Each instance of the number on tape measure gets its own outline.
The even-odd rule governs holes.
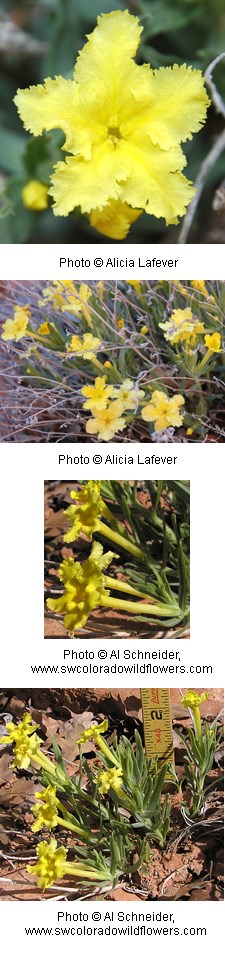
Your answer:
[[[141,695],[143,716],[144,732],[146,755],[154,764],[157,760],[157,766],[160,767],[167,762],[174,766],[174,756],[172,726],[170,695],[170,691],[165,688],[155,689],[151,688],[141,689]]]

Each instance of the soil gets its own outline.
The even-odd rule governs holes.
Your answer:
[[[139,871],[131,877],[120,881],[116,888],[107,888],[102,892],[76,891],[73,883],[65,879],[56,887],[45,892],[44,899],[83,899],[102,898],[127,902],[163,900],[223,900],[223,798],[221,780],[223,749],[221,744],[216,752],[214,765],[208,780],[214,780],[216,788],[209,797],[205,815],[188,825],[181,812],[181,798],[170,786],[171,814],[171,829],[163,851],[153,844],[150,863],[144,873]],[[29,710],[34,721],[40,724],[44,752],[52,753],[53,734],[62,751],[68,773],[72,775],[78,768],[78,746],[76,742],[82,732],[94,719],[103,720],[107,715],[109,722],[107,738],[110,743],[115,733],[124,734],[133,742],[135,728],[143,735],[140,691],[134,688],[90,689],[7,689],[0,691],[1,720],[0,735],[4,735],[4,721],[21,718],[25,708]],[[30,831],[33,820],[31,809],[38,780],[32,771],[17,771],[11,767],[12,757],[8,749],[3,745],[0,749],[0,857],[1,861],[0,898],[4,900],[41,900],[43,896],[31,874],[26,871],[27,863],[34,860],[38,836]],[[181,706],[179,690],[171,689],[171,696],[175,760],[178,777],[182,771],[184,750],[178,731],[184,732],[191,723],[190,713]],[[210,721],[217,717],[220,724],[223,705],[223,689],[208,689],[208,697],[201,709],[203,717]],[[98,765],[94,741],[85,743],[86,756],[92,767]],[[63,836],[63,844],[70,845],[67,830]],[[184,796],[188,801],[188,791]]]

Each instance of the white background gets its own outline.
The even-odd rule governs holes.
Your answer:
[[[82,246],[76,244],[66,245],[19,245],[1,246],[0,267],[0,279],[20,280],[37,279],[48,280],[69,278],[81,280],[132,279],[147,279],[162,278],[175,280],[188,279],[224,279],[225,275],[224,264],[224,245],[217,246],[209,244],[202,246],[190,245],[145,245],[141,246],[134,244],[127,246],[121,243],[107,244],[103,246],[93,244]],[[179,259],[176,268],[139,267],[139,256],[142,263],[153,258],[160,260]],[[68,269],[67,265],[60,267],[60,256],[81,264]],[[108,258],[114,259],[119,258],[121,265],[115,266],[106,265]],[[100,268],[95,266],[93,261],[102,257],[104,265]],[[135,267],[122,265],[126,259],[135,261]],[[81,265],[82,258],[90,261],[91,265],[87,267]]]
[[[224,682],[223,658],[224,636],[224,444],[202,445],[133,445],[93,444],[45,445],[4,443],[0,448],[1,494],[0,498],[1,552],[1,621],[2,643],[1,661],[2,687],[47,686],[131,686],[131,678],[84,678],[37,676],[31,675],[30,664],[63,664],[63,648],[98,650],[103,643],[83,640],[43,640],[43,582],[44,480],[77,480],[95,478],[114,479],[175,478],[191,480],[191,641],[132,641],[132,649],[179,649],[182,663],[213,664],[213,675],[183,682],[181,686],[221,686]],[[114,956],[115,946],[121,951],[125,943],[133,954],[138,947],[147,952],[152,945],[159,956],[166,951],[204,953],[222,938],[222,921],[224,917],[224,904],[196,902],[156,903],[83,903],[7,902],[1,904],[1,936],[7,947],[17,945],[25,956],[32,951],[49,953],[75,950],[78,946],[81,953],[107,951]],[[203,247],[189,246],[110,246],[3,246],[1,250],[0,279],[51,279],[55,278],[100,279],[120,278],[224,279],[224,248],[207,245]],[[69,912],[87,912],[91,915],[89,925],[105,925],[91,922],[92,911],[100,908],[102,916],[113,909],[116,926],[118,911],[167,912],[173,911],[176,925],[183,934],[183,927],[207,926],[207,936],[145,937],[31,937],[25,935],[24,926],[57,926],[57,909]],[[101,453],[104,461],[107,454],[134,454],[135,465],[108,466],[91,464],[94,452]],[[138,450],[142,457],[154,455],[177,455],[176,466],[136,465]],[[139,255],[143,263],[147,259],[179,259],[177,269],[138,268]],[[66,467],[58,464],[58,456],[63,453],[74,456],[90,455],[90,463],[85,468],[79,464]],[[91,259],[91,268],[59,268],[60,255],[74,260]],[[106,267],[107,258],[135,259],[135,267]],[[121,642],[107,641],[106,648],[121,649]],[[94,258],[102,255],[104,268],[94,267]],[[177,676],[170,675],[169,686],[178,686]],[[156,686],[156,679],[145,681],[141,685]],[[132,679],[133,687],[141,684],[139,675]],[[157,686],[165,685],[165,679],[157,677]]]

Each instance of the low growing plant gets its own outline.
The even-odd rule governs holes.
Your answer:
[[[170,828],[171,797],[163,792],[166,775],[172,773],[174,785],[179,789],[187,782],[191,792],[190,815],[197,817],[201,812],[203,798],[217,786],[215,782],[203,792],[203,740],[214,741],[204,765],[204,776],[212,766],[218,736],[214,725],[203,730],[198,727],[199,717],[199,706],[206,694],[200,696],[189,690],[182,699],[183,705],[191,707],[195,724],[195,738],[193,747],[192,732],[188,730],[189,742],[182,736],[187,753],[184,775],[180,784],[170,765],[165,763],[160,769],[147,758],[139,733],[135,731],[134,745],[123,735],[119,742],[115,736],[112,746],[107,743],[104,736],[108,729],[107,719],[84,730],[78,741],[80,755],[78,772],[69,777],[58,744],[53,739],[53,755],[50,759],[43,751],[38,724],[33,724],[30,714],[26,712],[17,726],[12,722],[6,723],[6,734],[1,739],[1,744],[13,745],[14,757],[12,766],[20,770],[30,771],[39,775],[41,788],[35,794],[36,802],[32,807],[34,821],[31,828],[34,833],[50,831],[50,839],[42,839],[36,847],[37,862],[28,865],[27,870],[35,875],[39,886],[44,892],[68,874],[76,888],[102,888],[115,885],[122,876],[131,876],[134,871],[145,867],[151,860],[151,848],[156,844],[163,850]],[[97,770],[92,768],[88,759],[84,758],[81,747],[88,741],[94,741],[97,759]],[[201,775],[196,786],[193,767],[199,765]],[[59,844],[53,834],[56,829]],[[185,813],[188,808],[183,804]]]
[[[38,299],[39,325],[30,305],[16,305],[10,317],[3,323],[2,339],[20,366],[20,378],[25,386],[43,393],[53,389],[57,405],[67,410],[63,427],[67,428],[67,419],[86,428],[88,440],[111,441],[115,436],[141,439],[154,441],[169,440],[204,441],[210,432],[219,438],[224,428],[223,402],[224,384],[224,309],[225,299],[224,284],[197,280],[190,282],[142,282],[136,281],[80,284],[70,280],[56,281],[44,287],[42,299]]]

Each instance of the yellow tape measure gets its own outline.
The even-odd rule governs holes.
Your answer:
[[[156,689],[151,688],[141,689],[141,695],[146,756],[151,759],[153,763],[157,761],[158,768],[167,762],[174,766],[174,757],[172,725],[170,693],[169,689],[163,688]],[[173,778],[168,774],[166,779]]]

